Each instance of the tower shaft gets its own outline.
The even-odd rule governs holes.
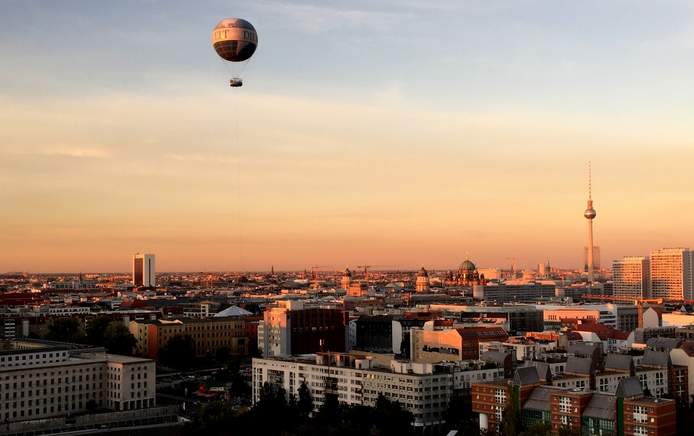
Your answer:
[[[588,239],[587,254],[588,274],[588,278],[589,288],[592,289],[593,281],[594,269],[594,265],[593,254],[594,256],[593,230],[592,219],[588,219]]]

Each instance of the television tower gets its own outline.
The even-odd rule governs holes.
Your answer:
[[[588,221],[588,241],[587,253],[588,279],[589,289],[592,290],[594,269],[594,265],[593,256],[594,252],[593,233],[593,220],[596,216],[596,212],[593,206],[592,196],[591,163],[589,160],[588,165],[588,194],[587,207],[584,212],[584,216]]]

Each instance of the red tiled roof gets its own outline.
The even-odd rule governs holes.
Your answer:
[[[627,332],[621,331],[609,326],[603,324],[595,323],[585,323],[578,326],[573,330],[577,331],[592,332],[597,334],[601,340],[611,339],[620,340],[626,340],[630,334]]]

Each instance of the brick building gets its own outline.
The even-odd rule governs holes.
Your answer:
[[[615,393],[600,393],[578,389],[541,385],[541,381],[531,372],[519,374],[518,369],[513,380],[509,380],[472,384],[472,410],[479,414],[480,429],[490,432],[498,431],[505,410],[509,407],[515,407],[520,411],[521,423],[525,428],[541,422],[550,427],[553,434],[568,430],[586,435],[619,436],[646,435],[653,436],[673,436],[676,432],[676,401],[672,399],[645,397],[638,377],[629,377],[621,380]]]
[[[157,358],[160,349],[168,343],[175,336],[188,336],[192,338],[194,344],[196,357],[203,357],[220,349],[227,348],[232,355],[248,355],[250,340],[247,335],[246,320],[241,317],[220,318],[164,320],[130,321],[129,329],[136,339],[136,350],[137,354],[151,358]]]

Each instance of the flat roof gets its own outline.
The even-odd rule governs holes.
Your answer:
[[[630,400],[627,401],[638,403],[651,405],[668,404],[676,401],[673,399],[663,398],[645,397],[644,397],[636,399]]]
[[[0,355],[19,354],[24,354],[51,351],[49,352],[57,351],[76,350],[94,348],[92,346],[80,344],[31,339],[14,339],[16,340],[0,341]]]
[[[151,359],[138,357],[111,354],[106,354],[107,360],[111,362],[126,363],[136,363],[155,362]]]

